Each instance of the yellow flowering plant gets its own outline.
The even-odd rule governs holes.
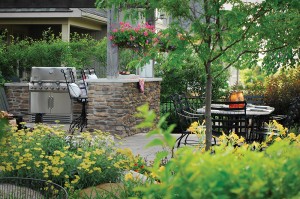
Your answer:
[[[141,186],[137,189],[142,192],[141,194],[147,198],[214,198],[218,197],[225,198],[296,198],[300,195],[298,188],[300,181],[298,177],[300,156],[299,152],[300,142],[300,136],[288,131],[282,125],[274,123],[280,133],[270,145],[265,142],[248,144],[244,142],[244,138],[240,137],[234,133],[221,136],[221,141],[219,146],[214,146],[213,151],[205,151],[192,147],[182,147],[176,151],[173,158],[162,167],[156,161],[150,170],[152,178],[159,179],[159,183],[150,183],[146,186]],[[150,128],[155,130],[150,131],[148,135],[159,135],[159,140],[152,141],[151,146],[159,145],[173,147],[175,142],[168,142],[171,131],[164,130],[160,127],[163,122],[164,116],[159,120],[158,125],[155,125],[155,114],[151,111],[147,111],[149,106],[145,105],[139,109],[141,113],[137,115],[145,120],[138,126]],[[191,132],[197,133],[199,123],[192,123],[190,128]],[[162,156],[167,154],[158,153],[156,160],[160,161]],[[126,176],[127,181],[132,181],[131,176]]]
[[[49,180],[62,186],[70,190],[74,190],[92,186],[107,182],[114,182],[118,180],[121,173],[125,170],[129,170],[132,160],[132,156],[131,152],[123,153],[122,150],[117,150],[115,143],[108,134],[100,131],[96,131],[92,134],[85,132],[77,136],[73,136],[67,135],[60,125],[51,127],[46,125],[36,125],[34,130],[27,129],[17,130],[14,126],[2,139],[0,145],[0,177],[7,176],[35,178]]]

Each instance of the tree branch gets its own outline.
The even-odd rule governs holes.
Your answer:
[[[236,40],[221,50],[221,52],[211,59],[208,61],[212,62],[219,58],[221,56],[228,50],[235,45],[240,42],[244,39],[245,39],[248,32],[254,23],[258,18],[262,16],[267,12],[269,11],[268,9],[264,10],[263,9],[262,7],[259,11],[258,9],[256,16],[254,16],[250,22],[249,23],[249,24],[244,31],[240,38]]]
[[[262,50],[245,50],[238,54],[236,58],[237,59],[235,59],[225,67],[215,76],[213,77],[215,78],[219,77],[222,73],[235,63],[238,61],[241,56],[247,53],[264,53],[273,51],[281,49],[286,47],[287,45],[286,43],[285,45],[273,48],[274,49]]]

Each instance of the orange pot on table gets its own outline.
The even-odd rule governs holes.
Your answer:
[[[242,91],[237,91],[230,93],[229,100],[230,102],[243,101],[244,101],[244,96]],[[229,108],[244,108],[244,104],[231,104],[230,103]]]

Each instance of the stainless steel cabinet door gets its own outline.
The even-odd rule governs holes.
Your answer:
[[[50,102],[51,109],[51,113],[54,114],[63,114],[72,113],[72,102],[70,98],[69,93],[51,93],[51,104]]]
[[[51,111],[51,105],[50,107],[51,93],[49,92],[31,92],[30,95],[30,109],[31,113],[50,113]]]

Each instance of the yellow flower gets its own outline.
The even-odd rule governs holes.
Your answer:
[[[104,153],[104,150],[96,149],[93,153],[97,155],[100,155]]]
[[[67,146],[62,148],[65,150],[68,150],[70,147],[71,146]]]
[[[276,141],[280,141],[283,140],[279,137],[278,137],[274,140]]]
[[[70,182],[73,184],[77,183],[80,179],[81,178],[77,175],[75,175],[75,179]]]
[[[130,181],[128,180],[132,181],[133,180],[133,176],[132,173],[127,173],[127,175],[126,173],[124,177],[125,181]]]
[[[290,133],[289,132],[288,137],[292,139],[296,139],[296,135],[294,133]]]
[[[101,171],[101,168],[99,167],[94,167],[93,170],[96,171]]]
[[[70,186],[71,185],[67,182],[65,182],[64,187],[69,188]]]
[[[162,165],[159,169],[159,172],[163,172],[165,169],[164,165],[163,167]]]
[[[157,177],[157,174],[155,172],[151,172],[150,176],[153,178]]]
[[[70,177],[67,175],[63,176],[67,179]]]
[[[106,160],[110,160],[114,159],[110,156],[106,158],[108,159]]]
[[[85,156],[88,157],[91,155],[91,152],[85,152]]]

